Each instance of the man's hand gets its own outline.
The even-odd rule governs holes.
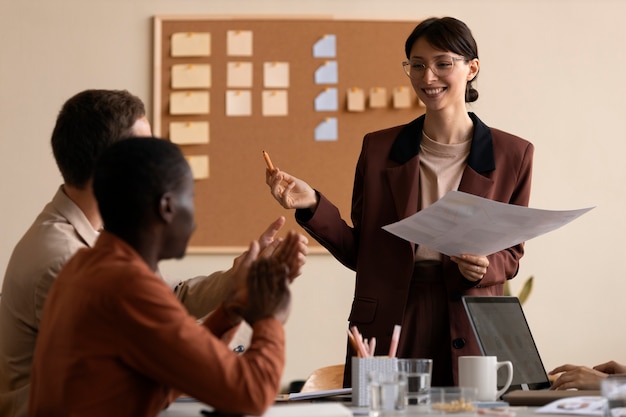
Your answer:
[[[289,232],[285,238],[277,238],[276,235],[285,223],[285,219],[282,215],[268,227],[259,238],[259,243],[261,251],[259,256],[265,258],[272,257],[285,264],[289,267],[289,280],[292,281],[301,274],[302,267],[304,266],[308,252],[308,239],[302,234],[293,231]]]
[[[251,264],[247,270],[248,274],[245,280],[237,279],[231,295],[223,304],[229,316],[234,318],[238,317],[243,319],[251,325],[260,320],[271,317],[285,323],[289,314],[291,301],[288,276],[290,271],[286,265],[272,258],[259,258]]]
[[[281,216],[270,224],[266,230],[262,233],[259,239],[259,243],[261,252],[262,252],[271,245],[276,243],[277,240],[279,242],[283,240],[276,237],[278,233],[285,223],[285,216]]]
[[[234,260],[233,268],[231,268],[233,279],[232,288],[229,294],[223,302],[224,307],[229,319],[233,325],[238,324],[242,318],[242,312],[245,307],[248,298],[247,289],[247,281],[251,265],[257,258],[259,254],[259,242],[253,241],[250,245],[248,250]]]

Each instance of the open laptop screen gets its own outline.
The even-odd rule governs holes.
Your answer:
[[[545,389],[551,386],[521,306],[517,297],[495,296],[464,296],[463,302],[483,355],[488,356],[496,356],[498,361],[510,360],[513,365],[513,379],[509,391],[519,389],[528,390]],[[498,387],[504,386],[506,374],[503,369],[498,375]]]

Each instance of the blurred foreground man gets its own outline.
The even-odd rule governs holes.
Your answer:
[[[93,248],[80,250],[60,272],[50,291],[44,310],[34,358],[28,416],[156,416],[179,393],[186,393],[226,413],[261,414],[272,404],[278,391],[284,363],[284,323],[288,315],[290,302],[288,261],[299,251],[300,237],[291,231],[271,258],[258,258],[259,244],[255,240],[236,264],[233,284],[224,301],[199,326],[157,274],[159,260],[183,257],[194,227],[193,182],[191,170],[177,146],[165,140],[154,138],[132,138],[115,143],[103,152],[95,171],[93,187],[105,228]],[[251,346],[241,355],[237,355],[225,343],[244,319],[253,327]]]

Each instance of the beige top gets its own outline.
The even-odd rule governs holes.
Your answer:
[[[419,187],[420,191],[418,210],[426,208],[441,198],[449,191],[458,189],[470,150],[471,138],[462,143],[445,144],[434,141],[423,132],[420,148]],[[435,250],[418,244],[415,257],[416,262],[430,260],[441,261],[441,254]]]

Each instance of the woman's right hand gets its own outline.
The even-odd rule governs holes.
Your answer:
[[[314,211],[318,203],[316,191],[305,182],[285,172],[280,171],[280,169],[276,168],[273,170],[266,169],[266,182],[270,188],[272,196],[286,209],[310,209]]]

